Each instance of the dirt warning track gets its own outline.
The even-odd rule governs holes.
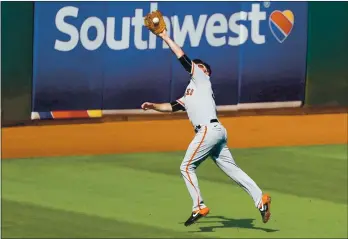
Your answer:
[[[84,155],[95,154],[126,153],[135,152],[152,152],[185,150],[194,135],[193,129],[187,119],[176,119],[172,120],[139,121],[123,122],[111,122],[88,124],[58,125],[32,126],[2,128],[2,158],[21,158],[47,156]],[[340,144],[347,143],[347,113],[339,114],[298,115],[223,117],[219,118],[228,131],[230,147],[235,148],[302,145],[325,144]]]

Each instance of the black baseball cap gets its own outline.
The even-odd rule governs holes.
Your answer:
[[[212,71],[210,65],[206,63],[200,59],[193,59],[195,60],[191,60],[196,64],[201,64],[205,66],[209,74],[209,77],[212,73]]]

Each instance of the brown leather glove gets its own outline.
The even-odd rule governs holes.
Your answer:
[[[166,26],[162,13],[158,10],[152,12],[147,14],[144,19],[144,23],[147,28],[153,33],[156,35],[158,35],[163,32],[166,28]]]

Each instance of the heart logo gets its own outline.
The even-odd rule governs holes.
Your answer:
[[[269,19],[269,26],[272,33],[277,41],[281,43],[285,41],[285,40],[290,34],[292,30],[294,23],[294,15],[291,10],[286,10],[282,12],[278,10],[271,12]]]

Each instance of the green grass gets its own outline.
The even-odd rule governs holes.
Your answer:
[[[251,198],[208,159],[197,169],[201,190],[206,203],[211,209],[210,216],[187,228],[182,225],[189,215],[191,208],[191,200],[180,174],[179,168],[184,152],[67,157],[3,160],[2,168],[2,238],[138,238],[142,237],[155,238],[239,238],[243,237],[286,238],[292,237],[313,238],[347,238],[347,147],[343,145],[325,145],[327,146],[291,147],[231,150],[236,161],[259,185],[263,190],[271,193],[273,201],[272,206],[272,218],[269,223],[263,224]]]

